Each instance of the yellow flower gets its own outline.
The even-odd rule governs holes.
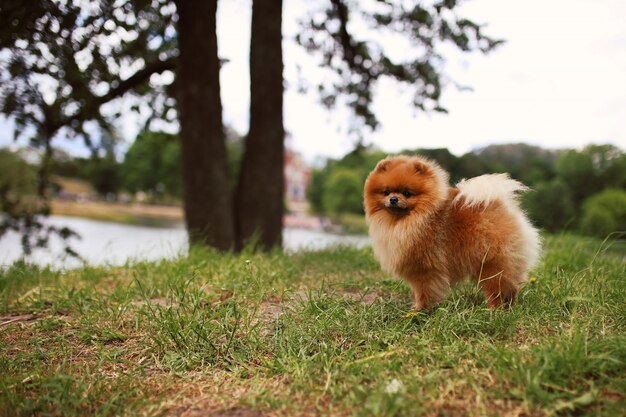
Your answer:
[[[418,315],[418,312],[416,311],[412,311],[408,313],[403,317],[407,318],[411,318],[414,317]]]
[[[534,276],[529,278],[529,283],[534,284],[536,283],[538,279],[536,279],[538,278]]]

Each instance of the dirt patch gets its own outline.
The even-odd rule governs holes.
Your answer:
[[[159,298],[145,299],[130,302],[130,305],[137,307],[142,307],[146,305],[154,306],[167,307],[174,307],[178,306],[178,302],[170,298],[158,297]]]
[[[168,417],[291,417],[317,417],[321,415],[331,415],[339,417],[346,417],[352,413],[332,403],[329,398],[302,392],[289,392],[288,379],[284,376],[241,379],[226,371],[217,371],[212,374],[199,373],[194,377],[193,372],[188,372],[181,379],[177,379],[164,390],[164,378],[155,376],[149,378],[146,382],[153,387],[152,391],[168,399],[161,405],[159,414]],[[257,402],[260,397],[272,398],[282,405],[275,408],[270,405]],[[320,413],[320,410],[333,409],[332,413]]]
[[[211,417],[261,417],[262,413],[258,410],[243,408],[233,408],[233,409],[222,411],[217,412],[212,414]]]
[[[207,373],[202,371],[197,372],[189,371],[173,379],[157,375],[152,375],[144,380],[147,386],[152,387],[149,390],[167,399],[160,406],[161,414],[172,417],[189,417],[206,416],[210,417],[227,416],[237,417],[236,416],[248,417],[265,416],[264,412],[250,406],[247,400],[257,398],[261,395],[269,395],[273,397],[279,397],[286,389],[287,380],[284,376],[267,378],[263,377],[240,378],[227,371],[216,369],[212,372]]]
[[[366,305],[372,305],[375,301],[383,296],[383,294],[376,292],[368,292],[364,294],[353,292],[346,292],[342,294],[344,299],[347,299],[352,301],[361,302]]]
[[[195,407],[187,409],[187,408],[182,407],[171,411],[171,416],[182,417],[261,417],[264,415],[258,410],[247,408],[234,408],[218,411],[213,411],[207,408]]]
[[[260,314],[259,315],[260,320],[265,322],[272,321],[278,318],[283,312],[283,305],[279,303],[269,302],[262,302],[259,307]]]
[[[15,315],[11,315],[5,316],[0,317],[0,327],[14,323],[24,322],[31,321],[35,320],[39,318],[39,316],[34,314],[19,314]]]

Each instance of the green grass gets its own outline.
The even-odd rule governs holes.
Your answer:
[[[546,238],[546,250],[541,265],[533,272],[538,282],[526,285],[513,309],[488,310],[480,291],[468,283],[457,288],[449,298],[428,313],[411,313],[409,289],[401,282],[381,272],[369,249],[341,249],[285,255],[280,253],[231,255],[196,249],[187,257],[158,263],[139,263],[118,268],[89,268],[62,273],[20,264],[0,273],[0,416],[54,415],[211,415],[262,415],[415,416],[553,416],[626,416],[626,242],[603,242],[566,235]]]

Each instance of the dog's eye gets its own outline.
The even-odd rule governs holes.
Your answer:
[[[405,191],[404,190],[403,195],[408,198],[411,194],[409,191]]]
[[[390,195],[390,191],[389,190],[385,190],[384,189],[383,194],[386,196]]]

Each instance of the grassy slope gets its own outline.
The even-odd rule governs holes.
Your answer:
[[[600,242],[564,236],[547,238],[545,260],[535,272],[537,283],[527,285],[513,310],[488,311],[480,293],[471,285],[460,286],[446,302],[427,314],[411,314],[409,288],[380,272],[369,250],[342,249],[332,252],[232,256],[197,250],[181,260],[105,269],[95,267],[61,274],[20,265],[0,275],[0,416],[38,414],[66,415],[240,415],[366,415],[401,416],[552,415],[625,416],[626,412],[626,269],[623,241],[607,250]]]
[[[159,220],[166,224],[170,223],[183,222],[183,217],[182,208],[178,206],[172,206],[141,204],[129,204],[115,203],[103,201],[83,201],[83,202],[68,200],[53,199],[51,202],[51,210],[53,215],[72,216],[92,219],[96,220],[109,221],[131,224],[145,224],[147,220],[153,219],[157,225]]]

